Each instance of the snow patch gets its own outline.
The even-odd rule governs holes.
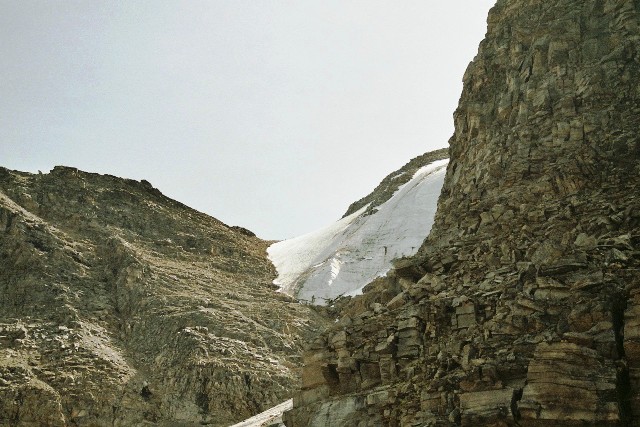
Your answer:
[[[291,295],[295,295],[295,286],[300,278],[309,269],[319,269],[326,264],[327,258],[323,256],[333,241],[337,241],[349,228],[352,223],[366,211],[368,204],[359,210],[322,229],[301,236],[276,243],[270,246],[267,251],[270,259],[276,268],[279,274],[273,283],[280,286],[280,291]],[[330,252],[332,256],[336,250]]]
[[[293,408],[293,398],[286,401],[263,412],[242,422],[235,424],[230,427],[263,427],[272,425],[282,423],[282,414]]]
[[[321,304],[328,300],[343,295],[353,296],[361,293],[363,287],[377,277],[385,275],[390,268],[393,259],[415,254],[430,231],[436,211],[438,198],[444,181],[448,159],[434,162],[419,169],[407,183],[399,187],[392,197],[366,216],[368,205],[354,213],[320,230],[274,244],[268,248],[268,255],[278,271],[278,278],[273,282],[280,286],[282,291],[303,300]]]

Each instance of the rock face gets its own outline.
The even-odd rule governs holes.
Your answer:
[[[285,418],[287,426],[620,426],[640,426],[640,178],[640,2],[629,0],[499,0],[489,14],[487,35],[464,77],[464,89],[454,118],[456,129],[450,143],[450,161],[432,232],[415,258],[401,261],[387,277],[374,282],[342,308],[338,321],[307,348],[302,389]]]
[[[287,399],[298,384],[301,344],[323,321],[314,311],[273,290],[274,269],[266,257],[267,244],[240,227],[231,227],[163,196],[146,181],[140,182],[57,167],[49,174],[33,175],[0,168],[0,426],[61,426],[204,425],[227,426]]]

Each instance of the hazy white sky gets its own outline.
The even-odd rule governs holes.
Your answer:
[[[0,166],[34,172],[62,165],[135,179],[146,179],[165,194],[232,225],[245,226],[265,239],[282,239],[309,232],[340,218],[350,203],[369,193],[386,175],[421,153],[446,146],[453,131],[452,115],[460,95],[462,76],[486,31],[486,15],[495,0],[248,0],[200,1],[0,0]]]

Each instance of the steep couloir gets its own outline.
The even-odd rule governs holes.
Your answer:
[[[35,175],[0,169],[0,426],[65,426],[202,425],[227,426],[287,399],[298,384],[301,344],[323,321],[314,311],[275,291],[271,283],[276,273],[265,255],[268,244],[242,228],[228,226],[162,195],[146,181],[140,182],[84,172],[72,168],[56,167],[48,174]]]
[[[640,425],[640,127],[640,2],[631,0],[499,0],[489,14],[487,35],[464,77],[464,88],[455,117],[455,133],[450,142],[450,161],[432,232],[416,256],[400,261],[388,276],[371,284],[365,293],[342,308],[340,319],[307,349],[301,393],[294,401],[294,409],[285,415],[287,426],[625,426]]]

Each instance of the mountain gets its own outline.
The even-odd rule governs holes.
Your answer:
[[[149,184],[60,167],[40,176],[0,168],[0,425],[30,426],[229,425],[265,410],[240,425],[279,423],[280,412],[293,405],[282,417],[288,427],[459,426],[640,426],[640,77],[640,3],[636,0],[499,0],[489,13],[487,34],[465,74],[446,166],[428,155],[386,178],[376,191],[350,207],[343,219],[323,230],[271,246],[270,253],[285,291],[313,301],[351,293],[324,308],[300,303],[284,293],[273,292],[276,271],[266,256],[267,244],[247,230],[229,226],[167,198]],[[417,207],[434,207],[438,208],[432,221],[408,222]]]
[[[0,426],[122,426],[145,425],[187,426],[194,425],[228,426],[290,398],[299,381],[302,343],[326,322],[315,310],[273,290],[274,270],[265,253],[268,244],[241,227],[231,227],[162,195],[148,183],[83,172],[73,168],[57,167],[47,174],[29,174],[0,168]]]
[[[487,34],[465,74],[463,91],[454,118],[455,132],[450,142],[450,157],[434,223],[420,251],[365,287],[363,293],[340,306],[337,320],[306,348],[301,390],[284,418],[287,427],[306,426],[636,426],[640,425],[640,159],[640,3],[636,1],[568,0],[499,0],[489,13]]]
[[[387,176],[372,193],[352,205],[342,219],[324,228],[308,234],[273,244],[268,249],[269,256],[278,271],[278,276],[274,283],[280,286],[282,291],[301,300],[321,304],[341,296],[354,296],[360,294],[363,287],[376,278],[384,275],[392,266],[392,262],[396,259],[415,254],[428,234],[434,217],[447,163],[446,150],[439,150],[415,158],[400,169]]]

